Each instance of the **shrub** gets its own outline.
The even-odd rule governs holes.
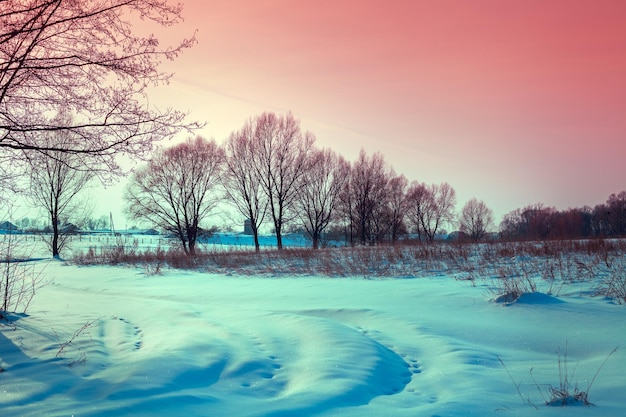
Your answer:
[[[27,252],[29,248],[18,236],[11,234],[3,236],[0,248],[0,319],[6,318],[7,313],[12,312],[24,313],[28,310],[37,291],[44,283],[43,270],[38,270],[35,264],[29,261],[31,257]]]
[[[573,384],[574,373],[570,374],[567,352],[567,342],[565,349],[562,353],[561,350],[557,351],[557,356],[559,375],[559,383],[558,387],[552,385],[548,386],[549,399],[545,400],[546,404],[552,406],[579,405],[593,405],[589,400],[589,392],[597,377],[609,358],[617,351],[617,347],[612,350],[607,356],[596,372],[584,391],[580,389],[577,382]]]
[[[621,258],[619,262],[612,265],[611,269],[607,272],[606,276],[601,279],[595,291],[596,295],[604,296],[615,300],[617,303],[622,304],[626,303],[626,267],[624,258]]]
[[[494,295],[494,301],[498,303],[503,303],[507,304],[516,302],[522,295],[532,293],[537,291],[537,285],[535,280],[531,274],[532,272],[525,268],[515,269],[515,265],[500,268],[499,273],[499,277],[493,280],[491,291]]]
[[[589,400],[589,393],[596,379],[610,357],[617,351],[618,347],[614,348],[606,357],[596,371],[594,375],[589,382],[585,390],[580,389],[577,382],[573,382],[574,376],[574,372],[570,373],[570,369],[568,357],[567,342],[566,343],[565,350],[557,350],[557,361],[559,376],[559,385],[555,386],[550,384],[538,384],[532,373],[533,369],[529,369],[534,384],[546,405],[551,406],[582,405],[593,405]],[[520,389],[520,384],[516,382],[512,375],[501,358],[497,358],[503,366],[523,403],[538,408],[530,399],[528,396],[525,397]]]

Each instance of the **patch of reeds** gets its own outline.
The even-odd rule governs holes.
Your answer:
[[[412,244],[326,248],[315,250],[307,248],[248,250],[239,247],[231,249],[197,249],[193,257],[174,247],[140,250],[137,245],[126,245],[122,243],[106,247],[92,247],[75,255],[72,261],[82,265],[97,264],[143,266],[148,274],[159,274],[164,268],[191,269],[217,273],[251,275],[259,274],[276,276],[293,275],[320,275],[332,277],[352,276],[371,277],[415,277],[450,274],[462,274],[468,276],[500,281],[504,287],[521,287],[514,280],[520,280],[527,288],[517,288],[522,290],[533,289],[535,280],[544,280],[549,284],[550,292],[558,292],[564,282],[585,281],[608,276],[614,277],[611,282],[606,282],[604,293],[612,293],[619,297],[622,286],[617,278],[625,267],[626,240],[598,240],[580,241],[512,242]]]

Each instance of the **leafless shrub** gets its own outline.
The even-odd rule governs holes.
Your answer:
[[[562,257],[559,256],[555,259],[546,258],[542,274],[544,280],[549,283],[549,287],[546,294],[553,294],[558,296],[562,288],[566,281],[563,279],[564,273],[564,265]]]
[[[580,389],[577,382],[573,382],[575,375],[575,368],[571,372],[568,358],[567,343],[564,350],[559,349],[557,352],[557,361],[559,373],[559,386],[548,385],[547,390],[549,394],[549,399],[544,398],[545,403],[550,406],[583,405],[593,405],[589,400],[589,392],[600,372],[610,357],[617,351],[618,347],[614,348],[607,356],[603,362],[598,368],[596,372],[588,384],[585,390]],[[540,393],[542,393],[539,385],[535,383]]]
[[[585,262],[584,260],[575,259],[574,262],[576,266],[577,274],[577,280],[582,281],[591,279],[595,279],[598,275],[598,269],[597,271],[598,262],[593,260]]]
[[[25,313],[29,308],[37,292],[44,284],[44,280],[43,269],[39,269],[35,263],[29,261],[30,255],[28,252],[28,247],[19,236],[13,234],[3,235],[0,244],[0,294],[1,298],[0,311],[0,319],[5,318],[7,312],[16,312]]]
[[[61,343],[54,358],[64,357],[66,353],[66,349],[82,336],[88,336],[91,341],[91,336],[88,331],[95,323],[102,319],[102,316],[92,321],[88,321],[75,331],[72,335],[67,341]],[[70,360],[69,365],[71,367],[84,364],[87,359],[86,354],[80,347],[76,347],[76,354],[74,358]],[[60,339],[57,333],[52,329],[58,341]]]
[[[618,262],[614,263],[612,267],[600,281],[595,290],[595,295],[603,296],[614,300],[620,304],[626,304],[626,260],[622,257]]]
[[[577,382],[574,382],[576,366],[571,371],[568,356],[568,347],[566,342],[565,350],[557,350],[557,363],[559,375],[559,385],[555,386],[551,384],[539,384],[535,379],[533,373],[533,368],[530,369],[530,374],[535,386],[541,397],[546,405],[551,406],[582,405],[593,405],[589,400],[589,393],[599,374],[610,357],[617,351],[618,347],[614,348],[606,357],[600,365],[584,390],[580,389]],[[537,405],[532,401],[528,395],[524,396],[520,387],[521,384],[516,381],[504,362],[501,358],[498,358],[507,373],[523,403],[538,409]]]
[[[493,281],[492,289],[491,290],[495,296],[494,301],[498,303],[503,303],[508,304],[517,301],[522,295],[532,293],[537,291],[537,285],[534,277],[525,272],[514,271],[512,268],[504,269],[504,268],[500,270],[500,276]]]
[[[150,257],[152,258],[144,261],[144,266],[145,274],[149,276],[160,275],[162,274],[162,269],[165,263],[166,259],[166,253],[159,245],[154,252],[154,257]]]

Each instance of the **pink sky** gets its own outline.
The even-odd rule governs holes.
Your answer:
[[[523,1],[481,0],[387,0],[383,1],[329,0],[306,2],[287,0],[186,0],[185,7],[186,22],[161,38],[188,36],[197,28],[199,44],[167,67],[176,73],[171,85],[154,93],[153,102],[191,110],[193,119],[209,122],[201,134],[221,141],[250,118],[264,111],[291,112],[318,138],[318,145],[329,146],[353,160],[362,146],[368,152],[381,151],[392,166],[411,180],[449,183],[456,189],[459,209],[472,196],[483,200],[496,212],[496,220],[513,209],[539,202],[562,209],[604,202],[610,193],[626,190],[626,1],[528,0]]]

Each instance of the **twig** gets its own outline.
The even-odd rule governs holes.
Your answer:
[[[67,346],[69,345],[87,329],[89,328],[95,323],[103,318],[105,316],[102,316],[94,320],[86,322],[82,327],[75,331],[71,338],[67,341],[61,344],[60,347],[55,356],[55,358],[57,358],[62,355],[62,354]]]
[[[600,366],[597,370],[587,387],[587,394],[588,396],[590,390],[598,375],[610,357],[618,350],[619,346],[617,346],[609,353]]]
[[[512,375],[505,364],[502,359],[498,356],[498,359],[504,368],[512,382],[519,396],[524,404],[532,405],[535,409],[538,409],[538,407],[528,399],[528,400],[524,399],[524,397],[519,388],[519,384],[515,381]]]

